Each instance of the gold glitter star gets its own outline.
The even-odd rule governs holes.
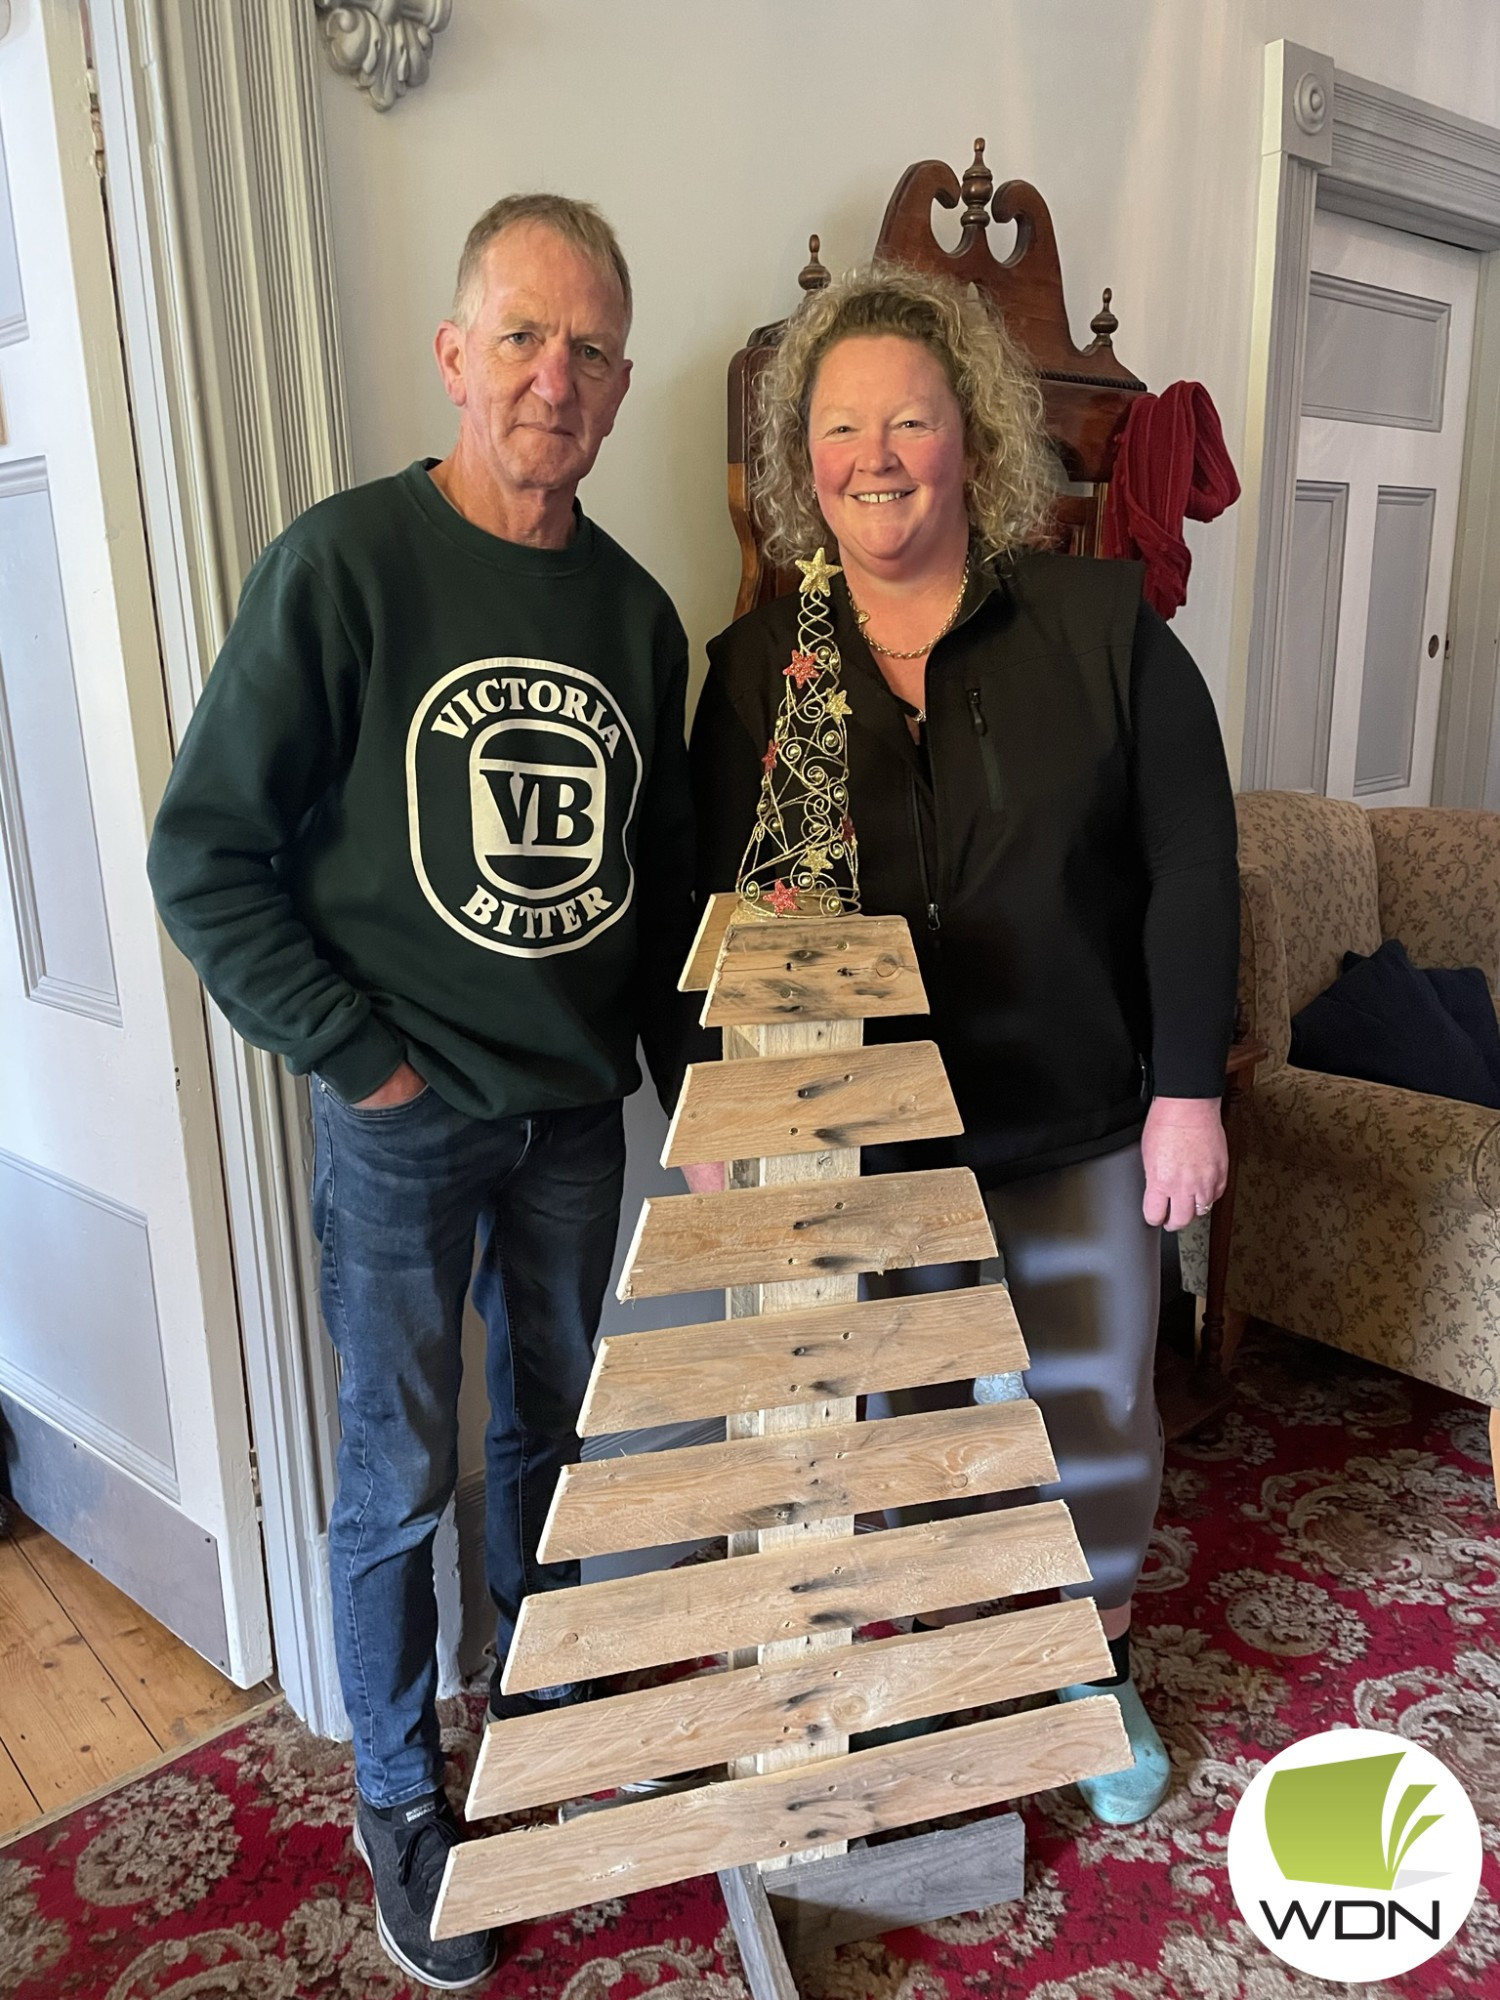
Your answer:
[[[826,716],[833,719],[843,719],[851,713],[850,705],[846,696],[842,689],[836,689],[825,698],[824,711]]]
[[[813,846],[806,849],[803,857],[806,868],[815,876],[826,871],[829,863],[828,853],[824,848]]]
[[[796,565],[802,573],[803,579],[799,587],[800,593],[828,597],[831,578],[841,572],[839,566],[828,564],[824,550],[821,546],[811,560],[796,559]]]

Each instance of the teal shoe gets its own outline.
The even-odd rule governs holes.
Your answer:
[[[1089,1683],[1073,1684],[1057,1691],[1059,1702],[1074,1701],[1102,1694],[1115,1694],[1135,1761],[1122,1771],[1078,1780],[1077,1789],[1098,1821],[1111,1826],[1127,1826],[1146,1820],[1167,1797],[1171,1784],[1171,1760],[1158,1732],[1145,1710],[1132,1679],[1128,1679],[1116,1687],[1103,1687]]]

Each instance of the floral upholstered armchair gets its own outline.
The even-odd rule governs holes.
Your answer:
[[[1258,792],[1239,796],[1242,940],[1240,994],[1247,1029],[1268,1049],[1245,1113],[1227,1281],[1229,1309],[1349,1351],[1486,1405],[1500,1488],[1500,1114],[1480,1106],[1297,1068],[1288,1063],[1291,1018],[1339,976],[1345,951],[1373,954],[1384,938],[1400,938],[1418,966],[1481,966],[1494,993],[1500,985],[1500,814],[1444,809],[1375,809],[1294,793]],[[1205,1288],[1207,1229],[1189,1230],[1182,1248],[1185,1283],[1201,1294]]]

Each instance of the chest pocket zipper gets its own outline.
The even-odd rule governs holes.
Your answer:
[[[979,688],[970,688],[966,690],[973,730],[980,742],[980,755],[985,777],[987,794],[991,808],[998,812],[1004,808],[1004,798],[994,737],[990,731],[983,710]]]

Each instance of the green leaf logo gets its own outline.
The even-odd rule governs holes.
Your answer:
[[[1430,1783],[1406,1786],[1385,1833],[1385,1810],[1395,1773],[1405,1754],[1398,1752],[1348,1760],[1308,1765],[1276,1771],[1266,1792],[1265,1831],[1279,1868],[1286,1879],[1390,1891],[1413,1844],[1443,1817],[1437,1812],[1413,1819],[1418,1807],[1434,1788]]]

